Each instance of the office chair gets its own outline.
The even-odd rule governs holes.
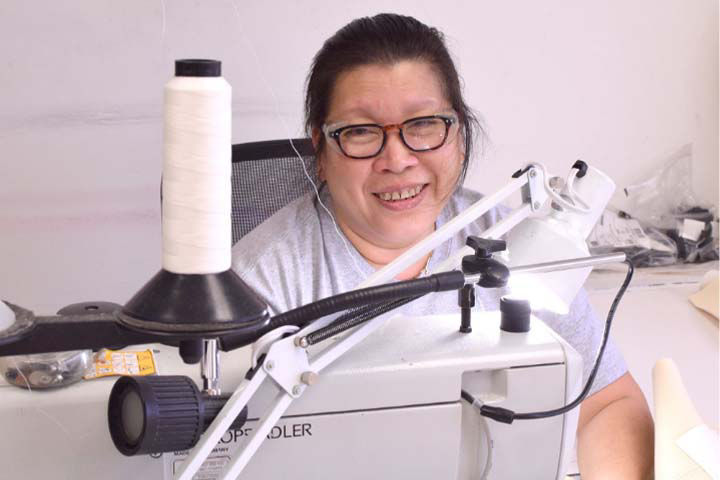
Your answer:
[[[289,139],[264,141],[232,145],[232,240],[233,244],[284,206],[307,192],[312,190],[312,186],[305,175],[297,153],[301,155],[308,173],[317,185],[314,149],[310,139],[292,139],[292,146]]]

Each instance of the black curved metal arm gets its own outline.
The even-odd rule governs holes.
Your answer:
[[[8,304],[15,314],[19,328],[13,332],[0,332],[0,356],[56,352],[82,349],[121,348],[130,345],[167,341],[167,339],[152,334],[133,331],[122,326],[117,320],[116,313],[95,313],[43,316],[36,316],[30,311],[12,304]]]

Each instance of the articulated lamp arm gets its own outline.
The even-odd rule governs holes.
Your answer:
[[[302,395],[309,382],[301,381],[315,375],[382,326],[388,320],[384,315],[369,321],[310,359],[306,350],[300,346],[300,339],[328,325],[333,319],[323,318],[300,330],[278,332],[274,331],[257,341],[254,350],[265,355],[257,357],[263,361],[255,366],[251,379],[244,382],[228,401],[184,463],[176,476],[177,480],[190,480],[199,469],[234,419],[243,409],[268,376],[280,387],[280,391],[245,445],[226,466],[221,477],[226,480],[234,479],[241,473],[274,425],[294,400]],[[402,271],[465,227],[518,191],[522,191],[523,201],[521,206],[482,235],[489,238],[498,238],[544,205],[548,197],[547,181],[544,168],[538,165],[531,165],[516,174],[512,181],[499,191],[480,200],[440,228],[434,233],[361,283],[357,288],[363,288],[391,281]],[[456,268],[467,251],[463,249],[446,260],[441,268],[448,270]]]

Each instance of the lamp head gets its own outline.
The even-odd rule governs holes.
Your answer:
[[[615,186],[609,177],[595,168],[587,166],[581,177],[581,169],[573,168],[572,173],[560,195],[565,206],[555,203],[548,214],[525,219],[509,232],[506,237],[507,249],[504,255],[507,265],[511,267],[587,257],[589,252],[585,241],[613,194]],[[567,313],[570,305],[591,272],[591,267],[556,272],[524,275],[514,273],[507,284],[513,294],[529,300],[534,310],[542,309],[554,311],[558,313]]]

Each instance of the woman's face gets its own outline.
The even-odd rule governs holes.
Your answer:
[[[351,159],[340,152],[334,139],[326,138],[326,145],[320,157],[320,175],[327,183],[332,198],[337,221],[350,238],[357,236],[374,246],[387,249],[405,249],[433,231],[435,222],[456,184],[461,168],[463,155],[457,125],[453,125],[443,146],[435,150],[423,152],[413,152],[404,145],[396,128],[387,132],[387,141],[381,153],[369,159]],[[333,90],[326,124],[354,124],[373,123],[381,125],[398,124],[415,117],[451,112],[451,105],[443,93],[440,79],[427,62],[404,61],[391,65],[371,65],[359,67],[340,75]]]

